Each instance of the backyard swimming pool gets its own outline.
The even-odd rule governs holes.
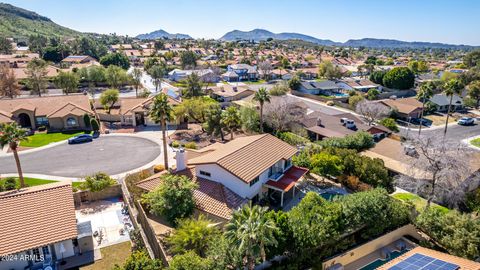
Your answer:
[[[376,269],[381,266],[394,259],[400,256],[409,251],[408,249],[404,249],[406,250],[400,251],[396,250],[391,252],[388,258],[386,259],[378,259],[363,267],[359,270],[372,270]]]

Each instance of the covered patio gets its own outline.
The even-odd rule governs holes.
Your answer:
[[[283,208],[286,195],[288,196],[291,195],[291,198],[295,198],[295,191],[297,183],[301,181],[303,177],[308,171],[308,169],[295,166],[292,166],[279,177],[276,179],[271,179],[267,181],[263,186],[268,189],[269,197],[272,192],[280,192],[280,207]]]

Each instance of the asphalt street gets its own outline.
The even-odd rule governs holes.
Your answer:
[[[160,155],[161,151],[161,147],[156,143],[150,140],[142,138],[125,136],[105,136],[97,139],[89,143],[70,145],[66,144],[62,144],[49,148],[34,152],[26,153],[19,153],[22,168],[24,173],[40,174],[80,178],[98,172],[103,172],[113,175],[129,171],[140,167],[152,161]],[[17,173],[14,159],[12,155],[0,157],[0,174],[13,173]]]

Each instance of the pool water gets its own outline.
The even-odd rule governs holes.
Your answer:
[[[332,201],[335,197],[342,196],[342,194],[330,193],[323,193],[321,194],[320,194],[323,198],[329,201]]]
[[[389,258],[384,260],[380,259],[378,259],[367,265],[361,268],[360,270],[373,270],[379,267],[396,258],[409,251],[407,250],[403,250],[405,251],[394,251],[390,253],[390,257]]]

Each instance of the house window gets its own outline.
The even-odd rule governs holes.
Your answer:
[[[49,255],[50,254],[49,247],[48,246],[44,246],[43,248],[42,246],[42,251],[44,255]]]
[[[291,160],[289,159],[285,161],[284,165],[284,169],[286,169],[291,166]]]
[[[249,183],[250,187],[256,184],[259,180],[259,176],[258,176]]]
[[[69,117],[66,122],[67,126],[71,127],[76,126],[77,126],[77,120],[73,117]]]
[[[200,175],[206,176],[207,177],[211,177],[211,173],[209,172],[204,171],[200,170]]]
[[[48,118],[44,116],[40,117],[36,117],[35,119],[36,123],[36,126],[48,126],[49,124]]]
[[[40,261],[41,257],[40,256],[40,250],[37,248],[36,248],[32,250],[32,253],[34,257],[34,261],[36,262]]]

